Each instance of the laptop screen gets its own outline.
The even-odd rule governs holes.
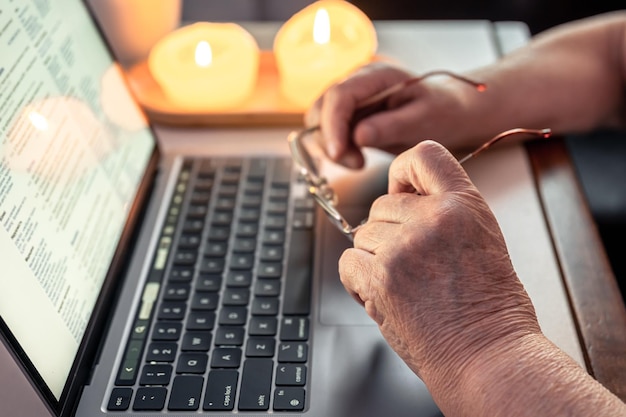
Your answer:
[[[0,189],[0,317],[57,400],[61,397],[121,236],[133,201],[154,147],[154,140],[144,117],[129,94],[119,68],[112,60],[84,4],[79,0],[7,0],[0,5]]]

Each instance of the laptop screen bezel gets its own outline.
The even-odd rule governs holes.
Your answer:
[[[48,408],[55,416],[64,417],[74,415],[82,388],[89,377],[110,320],[110,314],[115,307],[116,291],[119,289],[124,270],[130,257],[129,251],[136,237],[137,226],[148,203],[150,194],[158,169],[160,154],[153,126],[148,122],[148,128],[153,139],[153,150],[137,188],[136,194],[120,236],[119,242],[113,256],[91,316],[73,362],[61,395],[57,399],[1,316],[0,317],[0,339],[27,377],[32,386]],[[91,18],[94,29],[99,33],[110,59],[115,62],[114,54],[89,2],[85,0],[77,2],[83,5]],[[129,82],[124,78],[127,88],[132,92]],[[148,119],[144,111],[144,119]]]

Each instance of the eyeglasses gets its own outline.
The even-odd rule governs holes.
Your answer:
[[[329,219],[348,239],[353,240],[353,236],[360,226],[352,226],[337,209],[338,197],[334,190],[330,187],[326,178],[320,175],[319,169],[306,143],[308,138],[315,132],[320,129],[320,125],[291,132],[288,136],[288,143],[293,160],[301,175],[306,183],[309,192],[317,203],[324,211]],[[419,77],[408,79],[387,89],[363,102],[358,108],[364,108],[380,102],[408,85],[418,82],[430,76],[443,74],[448,75],[475,86],[480,91],[484,91],[485,85],[447,71],[431,71]],[[537,129],[515,128],[500,133],[483,144],[459,160],[461,164],[483,152],[504,138],[520,134],[528,134],[546,138],[550,137],[551,129]]]

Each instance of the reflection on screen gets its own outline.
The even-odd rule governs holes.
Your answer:
[[[153,139],[140,112],[125,88],[120,70],[110,59],[82,3],[78,0],[6,0],[0,7],[0,169],[0,248],[2,271],[0,275],[0,314],[56,397],[61,394],[126,220],[129,209],[153,147]]]

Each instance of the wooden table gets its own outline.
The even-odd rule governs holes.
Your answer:
[[[573,312],[577,330],[582,344],[587,369],[594,377],[626,402],[626,309],[587,203],[581,189],[563,140],[556,139],[548,142],[534,142],[526,145],[532,165],[539,193]]]
[[[526,145],[538,192],[552,240],[571,307],[577,331],[583,350],[585,364],[589,373],[624,401],[626,401],[626,308],[599,234],[563,138],[555,138],[551,141],[531,142]],[[495,23],[501,53],[505,53],[523,44],[528,38],[528,33],[518,23]]]

